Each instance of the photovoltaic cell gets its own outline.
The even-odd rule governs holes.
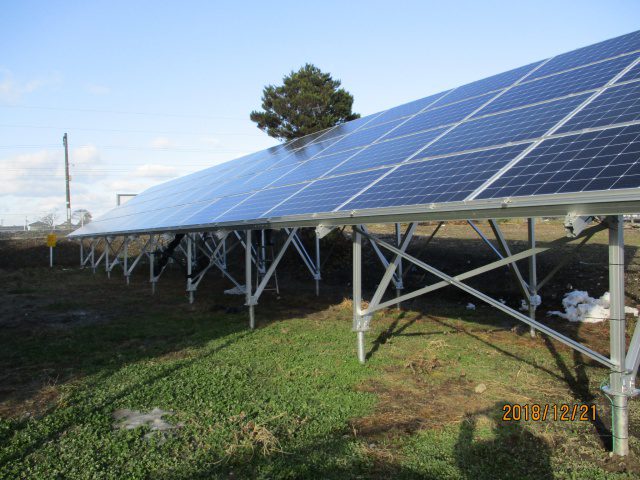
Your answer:
[[[627,67],[632,59],[628,57],[622,57],[547,77],[527,82],[514,87],[482,109],[478,115],[483,115],[509,109],[540,102],[584,91],[598,88],[603,86],[617,74]]]
[[[477,198],[499,198],[615,189],[640,187],[640,124],[626,127],[609,129],[549,139],[543,142],[514,166],[508,170],[488,188],[480,194]]]
[[[454,90],[444,98],[442,104],[454,102],[464,99],[494,91],[510,86],[530,72],[541,62],[537,62],[505,72],[459,87]]]
[[[622,36],[611,39],[556,56],[536,71],[531,77],[532,78],[543,76],[584,65],[608,58],[635,51],[640,49],[640,31],[636,31]]]
[[[446,91],[404,104],[390,109],[383,112],[368,124],[370,126],[396,119],[409,116],[417,113],[423,109],[430,106],[431,104],[436,105],[447,96],[444,95],[449,91]]]
[[[205,207],[199,206],[193,210],[190,214],[184,214],[178,225],[173,225],[178,227],[191,224],[212,223],[216,221],[217,217],[221,216],[228,210],[243,201],[251,195],[250,193],[244,193],[244,194],[222,197],[207,205]]]
[[[305,184],[297,184],[282,187],[266,189],[252,195],[226,212],[216,218],[215,222],[222,222],[240,220],[250,220],[263,218],[263,214],[305,186]]]
[[[427,156],[432,156],[496,145],[539,137],[545,133],[579,105],[585,99],[588,94],[584,94],[550,102],[466,121],[425,149],[422,155]]]
[[[317,180],[274,209],[266,213],[268,217],[273,218],[288,215],[331,212],[377,178],[383,175],[389,168],[369,171]]]
[[[425,160],[403,164],[363,193],[344,206],[341,210],[351,210],[461,201],[524,150],[529,144],[520,145]]]
[[[623,82],[640,79],[640,63],[634,66],[634,67],[618,80],[618,83]]]
[[[386,165],[391,165],[403,162],[443,132],[445,129],[438,129],[381,142],[372,145],[357,154],[331,172],[332,175],[349,173],[370,168],[374,168]]]
[[[371,143],[399,124],[403,120],[396,120],[369,128],[356,131],[337,142],[330,147],[323,151],[323,154],[330,154],[363,146]]]
[[[278,180],[274,185],[284,185],[317,179],[327,173],[333,168],[350,157],[357,154],[361,149],[345,151],[329,155],[317,157],[307,162],[303,163],[293,170]]]
[[[492,94],[488,94],[481,96],[466,100],[438,108],[431,109],[417,115],[410,119],[388,134],[385,138],[391,138],[409,134],[442,126],[460,121],[478,108],[492,98]]]
[[[559,129],[558,133],[574,131],[583,129],[634,121],[640,119],[640,82],[633,83],[610,87],[594,100]]]
[[[347,122],[339,125],[329,131],[324,135],[323,135],[310,144],[312,145],[319,142],[326,142],[339,137],[343,136],[363,127],[376,118],[376,114],[374,114]]]

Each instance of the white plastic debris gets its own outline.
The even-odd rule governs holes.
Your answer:
[[[170,411],[164,411],[157,407],[149,412],[143,412],[127,409],[121,409],[117,410],[113,413],[114,423],[114,428],[127,429],[127,430],[134,429],[141,426],[148,426],[151,431],[165,431],[181,427],[182,423],[174,425],[163,419],[163,416],[169,416],[174,414]]]
[[[573,322],[598,323],[610,318],[610,295],[607,291],[598,299],[590,297],[586,291],[573,290],[565,295],[562,301],[564,312],[556,311],[550,311],[547,315],[555,315]],[[625,313],[633,315],[637,317],[639,313],[637,308],[629,307],[625,306]]]
[[[236,286],[236,287],[224,291],[224,294],[231,295],[243,295],[247,292],[245,292],[245,287],[243,286]]]
[[[475,310],[476,308],[476,307],[473,303],[469,303],[466,305],[466,309],[469,310]]]

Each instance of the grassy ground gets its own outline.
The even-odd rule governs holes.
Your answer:
[[[110,279],[73,268],[42,269],[34,266],[26,269],[4,268],[0,277],[0,478],[407,478],[636,478],[640,473],[640,412],[635,401],[631,405],[631,457],[624,459],[610,456],[605,448],[610,441],[610,408],[598,387],[607,377],[606,369],[541,336],[533,340],[511,320],[488,307],[465,310],[466,297],[431,296],[402,310],[378,313],[368,336],[369,362],[364,366],[357,364],[348,290],[328,282],[320,299],[314,297],[312,281],[284,283],[281,298],[267,292],[257,308],[259,329],[249,333],[241,298],[219,295],[229,285],[214,275],[207,278],[193,307],[186,303],[183,278],[176,270],[163,277],[157,294],[152,297],[142,269],[127,288],[120,277]],[[505,422],[501,420],[504,403],[588,403],[597,405],[598,418],[594,421]],[[174,413],[165,418],[177,428],[155,433],[147,427],[125,430],[114,427],[113,412],[122,408],[150,412],[155,406]],[[607,325],[583,325],[573,334],[606,352]],[[446,235],[436,248],[449,249]],[[632,232],[629,243],[639,242]],[[456,236],[452,225],[446,234]]]

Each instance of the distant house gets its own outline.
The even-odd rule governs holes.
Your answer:
[[[48,224],[44,222],[40,221],[36,221],[36,222],[31,223],[28,225],[29,231],[48,231],[52,230],[51,226]]]

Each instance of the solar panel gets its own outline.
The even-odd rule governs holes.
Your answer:
[[[588,94],[571,97],[478,118],[472,119],[462,124],[427,148],[423,153],[432,156],[490,146],[527,139],[531,139],[541,136],[573,110],[587,98]]]
[[[640,31],[636,31],[628,34],[591,45],[566,53],[556,56],[534,73],[530,78],[534,78],[570,69],[605,59],[632,52],[636,52],[640,50]]]
[[[382,113],[378,117],[371,121],[370,125],[373,125],[408,116],[414,115],[422,110],[437,104],[450,92],[448,91],[433,95],[392,108]]]
[[[464,199],[484,182],[525,149],[530,144],[521,144],[513,146],[410,162],[402,165],[344,206],[341,210],[363,209],[457,201]]]
[[[442,107],[437,107],[426,111],[415,116],[399,126],[388,135],[389,138],[405,135],[446,125],[452,124],[461,120],[470,114],[494,96],[490,94],[480,96],[465,100]]]
[[[333,174],[340,174],[354,172],[360,170],[399,163],[407,159],[433,140],[445,130],[443,129],[437,129],[406,136],[382,141],[374,144],[352,156],[348,160],[331,172]]]
[[[537,62],[502,73],[458,87],[443,99],[447,103],[454,102],[475,96],[499,90],[510,86],[519,80],[529,75],[541,62]]]
[[[635,32],[534,63],[318,132],[299,139],[227,162],[153,187],[76,232],[74,236],[124,232],[167,231],[217,225],[245,225],[275,221],[283,223],[348,214],[357,218],[359,210],[393,209],[398,212],[423,206],[424,213],[435,205],[462,204],[467,210],[508,198],[544,197],[550,206],[564,200],[563,194],[590,194],[640,187],[640,32]],[[621,201],[640,200],[640,193],[630,193]]]
[[[622,82],[640,79],[640,64],[639,64],[634,67],[622,77],[619,81]]]
[[[333,177],[317,180],[306,187],[278,206],[269,211],[263,212],[270,217],[278,217],[286,215],[294,215],[309,214],[317,212],[330,212],[346,201],[377,178],[387,172],[389,168],[380,169]]]
[[[479,198],[500,198],[515,196],[524,196],[640,187],[640,124],[626,127],[614,128],[552,138],[543,142],[477,197]]]
[[[533,80],[520,84],[504,94],[482,110],[482,114],[486,114],[519,107],[569,95],[601,87],[630,64],[633,58],[621,57],[569,71],[538,79]]]
[[[606,90],[575,116],[562,127],[558,132],[567,132],[581,129],[597,127],[634,121],[640,119],[640,82],[613,86]]]

